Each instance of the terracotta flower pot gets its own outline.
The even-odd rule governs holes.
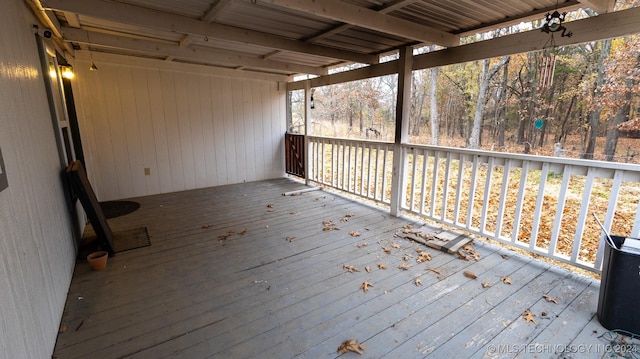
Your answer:
[[[106,268],[108,256],[108,252],[104,251],[97,251],[99,252],[94,252],[90,254],[87,256],[87,260],[93,270],[98,271],[102,270]]]

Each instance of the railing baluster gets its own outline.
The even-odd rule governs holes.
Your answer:
[[[613,182],[606,213],[603,225],[610,233],[611,226],[615,215],[615,211],[617,203],[624,172],[621,170],[616,170],[614,174]],[[601,240],[599,243],[598,250],[596,256],[595,267],[599,269],[601,268],[604,249],[604,241]]]
[[[576,228],[576,232],[574,238],[572,251],[570,259],[571,262],[576,262],[578,258],[581,248],[582,239],[584,232],[584,225],[586,221],[588,215],[589,205],[581,205],[580,211]],[[591,194],[596,171],[592,166],[588,170],[585,182],[581,203],[586,204],[590,203]]]
[[[508,159],[504,165],[503,170],[503,177],[500,196],[499,203],[498,212],[496,222],[496,226],[494,238],[499,239],[501,238],[503,219],[506,205],[506,201],[508,190],[509,180],[512,163],[512,159]]]
[[[552,229],[551,238],[548,251],[548,254],[555,256],[557,255],[557,244],[559,236],[564,209],[566,201],[566,194],[568,190],[568,187],[573,171],[572,167],[569,164],[564,166],[563,174],[557,206],[556,213],[554,220],[554,224]]]
[[[465,228],[472,229],[472,223],[473,210],[475,199],[475,194],[477,175],[478,164],[479,160],[478,156],[474,156],[473,158],[472,171],[470,183],[469,197],[467,213],[466,224]]]
[[[386,191],[387,179],[386,181],[387,176],[386,171],[387,173],[387,157],[388,159],[390,145],[385,145],[384,155],[383,160],[383,164],[382,185],[382,191],[381,189],[382,198],[383,202],[387,203],[391,201],[386,201]]]
[[[417,163],[417,149],[413,147],[412,154],[412,162],[411,160],[412,166],[412,176],[410,184],[409,211],[413,211],[414,207],[415,191],[415,186],[417,171],[418,164]]]
[[[533,252],[537,245],[537,235],[538,235],[540,219],[544,197],[544,192],[550,167],[549,163],[545,162],[542,167],[538,192],[533,218],[534,218],[533,223],[530,240],[529,247]]]
[[[427,197],[426,190],[426,186],[428,179],[428,157],[427,150],[423,149],[420,149],[420,153],[422,154],[422,177],[421,188],[420,205],[420,209],[419,214],[425,214],[425,205]]]
[[[448,222],[446,218],[447,210],[448,193],[450,173],[451,169],[451,152],[447,152],[446,158],[446,162],[444,178],[442,200],[442,212],[440,218],[443,222]]]
[[[480,226],[479,228],[481,233],[487,233],[486,224],[486,218],[487,216],[491,193],[491,182],[493,173],[494,165],[494,157],[489,157],[487,163],[487,168],[485,181],[485,185],[483,197],[483,204],[481,212]]]
[[[524,200],[527,188],[527,180],[529,173],[530,161],[523,161],[521,168],[520,182],[519,187],[518,195],[514,217],[514,219],[511,242],[515,244],[519,241],[519,236],[521,219]]]
[[[440,151],[434,151],[433,156],[433,167],[432,176],[430,205],[429,212],[429,216],[433,218],[435,215],[435,209],[437,194],[437,185],[439,174],[439,167]]]
[[[456,196],[455,202],[454,217],[453,221],[454,225],[460,225],[459,220],[459,215],[462,196],[462,191],[464,170],[466,159],[466,154],[459,154],[458,159],[459,163],[458,168],[458,175],[456,192],[455,196]]]

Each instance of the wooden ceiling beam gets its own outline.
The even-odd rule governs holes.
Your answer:
[[[413,70],[418,70],[497,57],[542,50],[548,40],[550,35],[537,29],[529,31],[445,49],[415,56],[413,63]],[[565,46],[626,36],[640,33],[640,22],[636,20],[640,17],[640,7],[608,13],[580,20],[569,22],[563,24],[573,33],[573,37],[555,37],[556,46]],[[304,89],[306,81],[310,82],[310,88],[353,81],[396,73],[397,69],[397,60],[389,62],[307,80],[287,83],[287,91]]]
[[[433,28],[415,23],[396,17],[377,12],[377,11],[336,0],[316,0],[312,1],[294,0],[261,0],[264,2],[283,7],[305,12],[314,15],[373,30],[405,38],[428,43],[436,44],[445,47],[451,47],[459,45],[459,36],[455,35]]]
[[[378,55],[365,54],[324,46],[311,44],[301,41],[251,30],[215,23],[208,23],[187,17],[132,5],[101,0],[41,0],[43,6],[47,9],[71,12],[100,19],[161,30],[213,38],[218,38],[241,43],[247,43],[264,47],[308,54],[329,58],[340,59],[360,63],[371,64],[378,63]]]
[[[615,0],[577,0],[585,6],[590,8],[599,14],[609,13],[613,11],[615,3]]]
[[[240,66],[248,68],[271,69],[286,72],[290,74],[301,73],[320,75],[327,75],[327,69],[275,61],[249,56],[235,52],[211,49],[206,47],[193,47],[187,48],[167,42],[160,42],[94,32],[90,32],[63,26],[64,40],[69,42],[90,44],[95,46],[131,50],[154,55],[160,57],[168,57],[172,59],[183,59],[227,66]]]

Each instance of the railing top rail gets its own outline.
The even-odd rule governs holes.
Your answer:
[[[394,143],[392,142],[376,140],[368,140],[354,139],[348,138],[336,137],[316,136],[310,135],[307,137],[311,140],[317,139],[320,140],[330,140],[348,142],[363,143],[377,145],[381,144],[388,145],[393,145]]]
[[[405,143],[401,145],[406,148],[418,148],[428,150],[436,151],[453,152],[463,154],[485,157],[492,157],[516,160],[538,162],[545,162],[562,165],[568,165],[584,167],[591,167],[614,170],[621,170],[635,172],[640,172],[640,165],[634,164],[593,160],[546,156],[542,155],[521,154],[513,153],[489,151],[485,150],[442,146],[422,145]]]

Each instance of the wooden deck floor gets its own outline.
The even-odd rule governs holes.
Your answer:
[[[138,198],[142,208],[132,214],[109,220],[113,230],[146,226],[151,238],[151,246],[123,252],[110,259],[107,270],[93,273],[83,261],[77,264],[66,305],[54,358],[209,358],[334,358],[342,341],[353,338],[367,346],[361,358],[417,358],[429,355],[438,358],[497,357],[604,357],[604,329],[596,320],[598,282],[478,241],[473,245],[481,255],[480,261],[466,261],[455,256],[429,249],[433,260],[417,264],[416,243],[393,236],[410,220],[393,217],[383,211],[320,190],[295,196],[282,196],[283,192],[304,188],[303,184],[287,179],[281,179]],[[571,344],[576,348],[591,346],[590,352],[563,354],[558,351]],[[333,220],[338,230],[323,231],[323,220]],[[526,322],[521,314],[530,309],[536,322]],[[360,268],[352,274],[343,268],[344,263]],[[374,285],[366,292],[359,288],[365,280]],[[413,265],[409,270],[397,269],[402,262]],[[462,274],[465,270],[477,274],[476,280]],[[557,304],[543,299],[544,294],[557,300]],[[392,254],[383,253],[382,246],[392,248]],[[510,277],[511,285],[501,282],[502,277]],[[359,231],[361,237],[350,236],[349,231]],[[377,264],[386,264],[387,270],[379,269]],[[343,357],[361,357],[353,352]],[[390,247],[395,241],[401,248]],[[483,289],[482,282],[492,285]],[[423,285],[414,284],[417,277]]]

